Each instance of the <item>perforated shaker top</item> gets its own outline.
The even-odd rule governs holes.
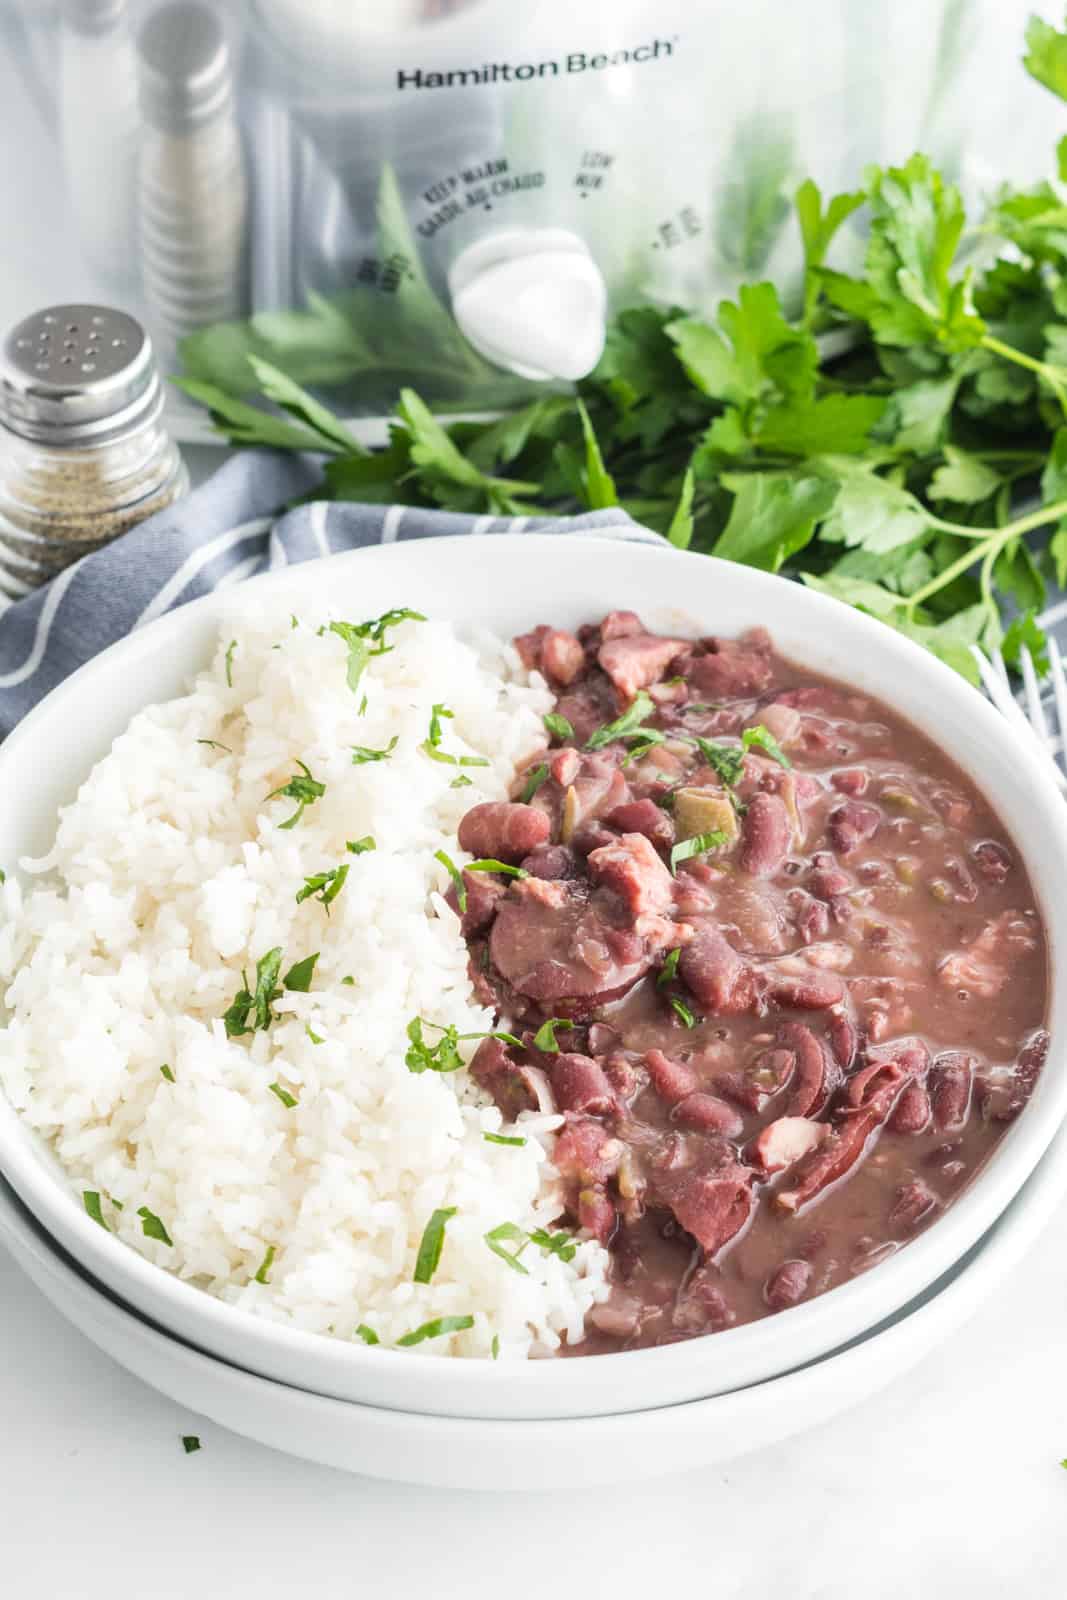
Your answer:
[[[78,304],[47,307],[25,319],[9,332],[0,354],[0,423],[25,438],[56,445],[101,442],[139,428],[159,414],[163,397],[150,339],[139,323],[128,314],[102,306]]]

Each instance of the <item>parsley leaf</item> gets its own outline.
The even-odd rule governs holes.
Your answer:
[[[744,769],[744,748],[723,745],[697,735],[689,735],[705,760],[727,788],[733,788],[741,779]]]
[[[442,703],[435,703],[432,708],[428,735],[420,748],[435,761],[463,767],[487,767],[491,765],[487,758],[468,756],[457,756],[446,753],[439,748],[442,736],[441,719],[454,717],[454,712]]]
[[[505,1135],[492,1132],[483,1132],[483,1141],[503,1146],[524,1147],[528,1142],[525,1137]]]
[[[456,1215],[457,1207],[453,1206],[446,1208],[439,1208],[434,1210],[425,1228],[419,1245],[413,1279],[416,1283],[429,1284],[439,1263],[444,1241],[445,1229],[449,1220]]]
[[[565,717],[556,712],[550,712],[543,716],[543,724],[548,732],[562,741],[574,738],[574,728],[570,721]]]
[[[102,1214],[101,1197],[99,1192],[86,1190],[82,1194],[84,1208],[89,1217],[106,1231],[111,1231]]]
[[[465,914],[467,909],[467,889],[461,872],[444,850],[440,849],[434,853],[434,858],[444,866],[450,877],[455,889],[458,909],[461,915]]]
[[[528,1268],[523,1265],[519,1258],[529,1241],[528,1235],[514,1222],[505,1222],[488,1231],[483,1237],[489,1249],[513,1270],[521,1275],[528,1275]],[[510,1244],[518,1247],[513,1249],[505,1248]]]
[[[382,761],[390,757],[398,742],[398,736],[394,735],[387,746],[382,749],[374,749],[370,747],[352,746],[352,765],[358,765]]]
[[[173,1248],[173,1242],[166,1228],[160,1218],[153,1213],[146,1205],[138,1208],[137,1214],[142,1220],[142,1229],[144,1236],[162,1243]]]
[[[346,841],[346,850],[353,855],[359,855],[376,849],[376,843],[374,837],[368,835],[354,841]]]
[[[288,797],[298,802],[298,808],[292,816],[278,825],[281,830],[288,830],[294,828],[300,820],[307,806],[313,803],[326,792],[325,785],[315,780],[306,764],[298,758],[297,765],[303,770],[286,783],[266,796],[267,800],[280,796]]]
[[[163,1078],[172,1084],[176,1082],[175,1076],[171,1068],[168,1064],[164,1063],[160,1068],[160,1072]]]
[[[194,1435],[182,1435],[182,1442],[184,1453],[187,1455],[198,1452],[202,1447],[201,1442],[199,1437]]]
[[[402,1347],[411,1347],[427,1340],[468,1329],[474,1326],[474,1316],[469,1315],[459,1315],[443,1316],[431,1320],[399,1338],[396,1343]]]
[[[330,905],[343,888],[349,869],[348,863],[337,867],[306,877],[303,888],[295,895],[296,903],[300,904],[312,896],[318,899],[328,911]]]
[[[716,848],[728,842],[729,836],[723,830],[714,830],[692,836],[674,845],[670,853],[670,867],[673,875],[679,863]]]
[[[256,983],[254,992],[249,991],[247,979],[242,972],[243,985],[223,1018],[228,1037],[239,1037],[246,1033],[269,1028],[273,1020],[272,1003],[282,992],[276,987],[282,958],[282,947],[276,947],[259,959],[256,968]]]
[[[298,1100],[289,1091],[284,1088],[279,1083],[275,1082],[268,1085],[269,1089],[279,1100],[286,1109],[292,1109],[297,1106]]]
[[[530,1236],[531,1241],[548,1254],[554,1255],[565,1262],[570,1262],[576,1254],[577,1248],[570,1234],[562,1230],[552,1233],[545,1229],[538,1228],[531,1231]]]
[[[232,665],[233,657],[237,647],[237,642],[235,638],[230,643],[225,653],[225,673],[227,685],[232,688]]]
[[[529,872],[523,868],[492,858],[487,858],[468,862],[465,866],[464,871],[487,872],[503,875],[519,880],[529,877]]]
[[[294,964],[285,975],[283,982],[285,989],[292,992],[309,992],[315,965],[320,956],[317,952]],[[278,954],[280,959],[280,950]]]
[[[377,1333],[365,1323],[361,1323],[357,1325],[355,1332],[363,1342],[369,1346],[379,1345],[380,1341]]]
[[[657,978],[657,987],[663,987],[675,979],[681,952],[681,946],[675,946],[668,954],[663,963]]]
[[[537,792],[547,779],[549,775],[549,769],[547,763],[539,763],[528,775],[520,796],[521,803],[529,803]]]
[[[276,1254],[275,1245],[269,1245],[261,1262],[254,1276],[254,1281],[263,1285],[267,1285],[271,1282],[270,1273]]]
[[[786,769],[791,769],[792,763],[769,730],[762,723],[743,730],[741,737],[743,750],[747,751],[754,747],[760,748]]]
[[[691,1010],[677,997],[671,996],[669,1002],[672,1008],[687,1029],[695,1028],[697,1019]]]
[[[574,1028],[575,1024],[571,1019],[553,1017],[546,1020],[536,1032],[533,1042],[535,1048],[541,1052],[553,1054],[559,1052],[560,1047],[556,1037],[556,1030],[560,1028],[568,1030]]]
[[[645,690],[639,690],[629,708],[615,720],[596,729],[586,741],[585,748],[590,751],[598,750],[615,741],[637,730],[656,710],[655,704]]]

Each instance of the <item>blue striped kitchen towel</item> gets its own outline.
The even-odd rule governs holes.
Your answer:
[[[88,556],[43,587],[0,612],[0,737],[5,736],[34,704],[80,665],[129,632],[189,600],[257,573],[351,549],[400,540],[470,533],[499,533],[525,530],[659,543],[659,536],[640,527],[619,510],[601,511],[564,519],[498,518],[395,506],[310,502],[276,515],[276,509],[309,492],[319,473],[306,457],[250,450],[233,457],[202,487],[107,547]]]

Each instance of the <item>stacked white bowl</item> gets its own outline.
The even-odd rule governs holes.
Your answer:
[[[873,1387],[955,1326],[1033,1232],[1065,1186],[1064,1139],[1036,1173],[1063,1122],[1067,1096],[1062,1045],[1067,1004],[1067,855],[1062,851],[1063,803],[1038,757],[965,681],[908,641],[853,610],[767,575],[666,549],[526,535],[429,540],[356,552],[254,580],[264,598],[281,593],[296,610],[327,590],[332,603],[368,614],[400,604],[510,633],[546,616],[571,626],[611,606],[637,608],[651,626],[675,632],[736,632],[757,623],[769,626],[782,653],[887,699],[974,777],[1001,816],[1027,821],[1016,842],[1040,900],[1051,953],[1050,1056],[1026,1112],[1010,1128],[984,1169],[938,1223],[877,1268],[819,1298],[757,1323],[668,1347],[564,1361],[491,1364],[358,1346],[301,1332],[225,1305],[145,1261],[88,1219],[51,1154],[0,1099],[0,1170],[34,1220],[5,1204],[0,1223],[40,1285],[91,1334],[142,1376],[236,1427],[316,1458],[417,1481],[519,1486],[541,1482],[592,1481],[711,1460],[789,1432]],[[57,810],[138,709],[176,695],[209,655],[226,596],[201,599],[135,633],[75,675],[28,717],[0,750],[0,861],[45,852]],[[441,1439],[444,1458],[422,1446]],[[678,1452],[657,1455],[656,1439]]]

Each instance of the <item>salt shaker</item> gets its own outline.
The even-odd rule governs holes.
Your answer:
[[[163,392],[149,336],[133,317],[101,305],[53,305],[25,319],[9,333],[0,352],[0,591],[16,599],[181,496],[188,489],[188,476],[178,451],[161,422]]]
[[[142,276],[150,327],[160,343],[162,359],[169,363],[181,338],[201,326],[240,317],[245,308],[247,185],[245,164],[235,112],[230,54],[224,29],[216,11],[197,0],[170,0],[150,14],[137,36],[141,108],[145,126],[139,172]]]

